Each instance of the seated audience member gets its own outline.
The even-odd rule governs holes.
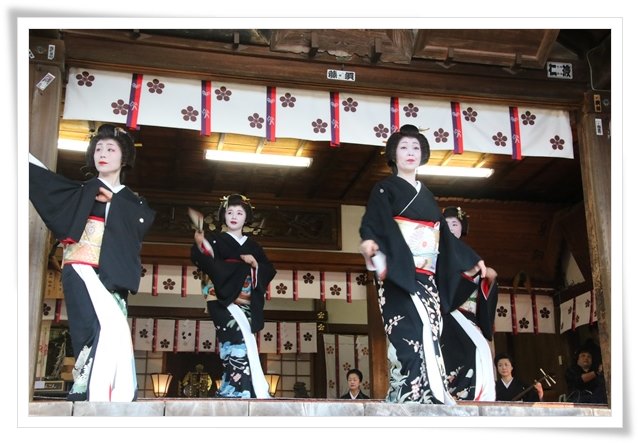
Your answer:
[[[544,393],[541,382],[536,382],[531,390],[530,385],[525,383],[513,375],[514,368],[510,357],[506,354],[498,354],[493,360],[500,378],[496,382],[496,401],[513,401],[536,402],[542,401]]]
[[[350,390],[339,398],[344,399],[369,399],[369,397],[360,390],[360,385],[362,381],[363,377],[362,372],[355,368],[347,371],[347,378],[349,389]]]
[[[566,401],[577,403],[590,403],[607,404],[607,399],[605,382],[601,363],[597,368],[592,368],[593,357],[590,348],[581,348],[578,352],[576,363],[568,368],[565,375],[568,388],[568,393]]]

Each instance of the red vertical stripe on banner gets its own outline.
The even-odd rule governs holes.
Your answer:
[[[323,302],[325,302],[326,298],[325,293],[325,275],[323,271],[320,271],[320,300]]]
[[[173,352],[177,352],[178,341],[179,335],[179,324],[180,320],[176,320],[175,322],[174,333],[174,339]]]
[[[331,138],[330,147],[338,147],[340,144],[340,113],[339,92],[330,92],[331,129]]]
[[[296,322],[296,327],[297,343],[297,347],[296,352],[298,355],[301,351],[301,338],[300,323],[298,322]]]
[[[277,334],[277,342],[276,344],[277,354],[281,354],[281,331],[280,322],[277,322],[276,324],[277,326],[277,330],[276,328]]]
[[[359,363],[358,344],[357,335],[355,335],[354,338],[354,366],[355,368],[359,368]]]
[[[399,97],[390,97],[390,123],[391,121],[390,132],[391,134],[398,131],[400,128],[400,118],[399,101]]]
[[[595,303],[595,299],[593,295],[593,291],[590,291],[590,308],[589,325],[593,325],[594,321]]]
[[[462,154],[464,148],[462,128],[461,112],[460,107],[460,103],[456,102],[451,102],[451,110],[453,127],[454,141],[454,152],[457,154]]]
[[[512,158],[518,160],[522,159],[521,148],[520,120],[518,116],[518,107],[510,107],[510,120],[512,143]]]
[[[212,121],[212,108],[211,101],[212,95],[211,86],[211,82],[207,80],[202,80],[201,85],[202,85],[201,94],[201,123],[200,134],[208,137],[211,133]]]
[[[157,319],[154,319],[153,322],[153,341],[152,348],[153,352],[157,352],[157,330],[158,326],[157,323]]]
[[[532,304],[533,318],[533,324],[534,334],[538,334],[538,314],[536,300],[536,296],[533,292],[531,295]]]
[[[195,345],[196,343],[195,349],[195,353],[199,353],[200,349],[199,347],[200,341],[200,321],[198,320],[196,321],[195,336]]]
[[[55,312],[54,319],[54,323],[59,323],[61,318],[61,311],[63,299],[57,299],[56,302]]]
[[[137,125],[142,87],[143,75],[141,74],[133,74],[132,77],[130,93],[129,100],[129,112],[127,116],[127,127],[134,129],[137,129],[138,125]]]
[[[187,266],[183,265],[182,268],[182,278],[181,293],[181,297],[186,297],[187,291]]]
[[[575,331],[576,329],[576,298],[575,296],[572,300],[572,331]]]
[[[276,141],[276,112],[277,108],[276,95],[276,87],[269,86],[267,89],[267,107],[266,130],[266,137],[268,141]]]
[[[152,276],[152,296],[157,296],[158,294],[158,277],[159,279],[158,272],[158,265],[154,263],[153,267]]]
[[[267,300],[271,300],[271,283],[269,283],[266,290],[266,294],[265,299]]]
[[[299,299],[298,288],[298,274],[297,270],[293,270],[292,274],[293,282],[293,300],[296,301]]]
[[[518,322],[516,312],[516,307],[514,290],[512,289],[511,288],[510,297],[510,301],[512,316],[511,314],[512,320],[512,324],[513,334],[516,335],[518,334]]]
[[[346,287],[347,289],[346,294],[346,298],[348,303],[352,303],[352,299],[351,280],[351,274],[350,272],[346,272]]]
[[[337,398],[340,397],[341,388],[340,387],[340,383],[341,373],[339,361],[339,336],[335,334],[335,379]]]

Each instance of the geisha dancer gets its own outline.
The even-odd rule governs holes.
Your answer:
[[[468,295],[458,289],[462,272],[485,275],[486,265],[472,249],[452,235],[432,194],[416,177],[417,168],[428,162],[430,153],[427,140],[414,125],[405,125],[389,137],[386,147],[386,157],[393,174],[377,183],[372,189],[360,228],[361,243],[360,250],[365,260],[367,269],[377,271],[378,299],[385,331],[390,343],[388,355],[391,361],[390,380],[386,401],[401,403],[407,402],[443,404],[451,405],[457,403],[448,392],[445,366],[440,344],[442,312],[448,312],[457,305],[454,294],[466,299]]]
[[[270,398],[268,387],[259,358],[256,341],[254,334],[264,328],[264,313],[265,293],[270,282],[274,278],[276,271],[260,245],[253,239],[243,234],[244,225],[252,223],[253,215],[252,207],[248,198],[238,194],[232,194],[223,198],[218,213],[218,220],[228,228],[223,232],[215,232],[204,234],[200,229],[195,232],[191,255],[193,263],[208,276],[212,284],[204,289],[206,297],[208,312],[215,326],[220,345],[220,358],[223,364],[223,374],[220,387],[215,394],[216,397],[239,398]]]
[[[495,401],[496,397],[491,343],[498,296],[497,273],[488,266],[485,278],[463,274],[462,277],[476,285],[474,290],[462,304],[448,314],[443,314],[444,326],[441,338],[441,346],[448,375],[448,390],[456,400]],[[450,206],[442,211],[451,233],[459,239],[467,235],[469,227],[469,216],[460,207]]]
[[[137,398],[137,385],[134,356],[130,330],[127,320],[127,298],[138,291],[141,275],[140,253],[143,239],[154,221],[155,213],[145,201],[122,183],[124,171],[133,168],[136,156],[133,140],[125,130],[105,123],[91,139],[86,154],[86,166],[98,176],[82,182],[70,180],[49,170],[38,160],[30,154],[29,191],[30,200],[43,221],[63,247],[62,283],[75,362],[73,373],[74,383],[67,397],[71,401],[107,401],[130,402]]]

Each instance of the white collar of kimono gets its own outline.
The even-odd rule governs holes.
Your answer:
[[[247,237],[246,235],[242,235],[242,237],[238,237],[233,234],[229,232],[225,232],[229,235],[241,245],[243,245],[247,239]]]
[[[107,185],[108,189],[115,193],[117,193],[125,187],[126,186],[122,184],[118,185],[115,186],[109,183],[105,180],[99,177],[98,178],[98,179]]]
[[[115,186],[109,183],[103,179],[99,177],[97,178],[104,183],[107,187],[109,189],[114,193],[117,193],[125,187],[125,186],[121,184],[119,185]],[[111,202],[110,201],[106,203],[105,214],[105,223],[107,222],[110,209]]]

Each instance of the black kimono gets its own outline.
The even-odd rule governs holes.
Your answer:
[[[442,326],[441,313],[448,313],[460,306],[471,294],[460,287],[461,273],[475,266],[480,258],[472,249],[451,234],[439,207],[430,191],[422,183],[419,190],[400,177],[393,175],[376,184],[371,193],[360,229],[361,240],[373,239],[379,246],[380,250],[387,258],[387,275],[379,285],[378,297],[385,330],[389,340],[390,384],[386,400],[393,402],[439,403],[455,404],[454,400],[447,391],[447,376],[439,342]],[[420,229],[428,231],[428,237],[438,241],[434,252],[429,254],[423,269],[417,268],[418,254],[414,252],[421,244],[409,245],[405,235],[399,227],[400,223],[415,225],[413,233]]]
[[[476,288],[467,300],[457,309],[448,314],[443,315],[444,326],[441,338],[441,345],[448,377],[448,389],[451,395],[457,400],[495,401],[495,383],[492,352],[489,342],[492,338],[494,321],[498,296],[498,286],[495,282],[490,289],[486,280],[478,276],[468,282],[466,277],[460,281],[460,291],[465,286]]]
[[[206,239],[214,251],[212,256],[195,244],[191,248],[191,259],[198,268],[207,274],[213,286],[205,289],[206,295],[214,295],[207,299],[208,312],[215,326],[220,343],[220,357],[224,366],[224,371],[221,385],[215,396],[222,397],[256,398],[267,398],[267,384],[258,358],[255,339],[253,334],[263,329],[265,293],[276,272],[260,245],[252,239],[245,236],[240,240],[228,233],[206,234]],[[252,254],[258,263],[256,270],[242,260],[240,255]],[[246,327],[242,329],[243,322],[247,322]]]
[[[513,399],[526,390],[530,385],[524,383],[515,377],[511,381],[509,385],[506,385],[500,378],[496,383],[495,389],[496,391],[496,400],[499,401],[513,401]],[[520,398],[515,401],[534,402],[540,401],[537,390],[532,387],[529,391]]]
[[[127,318],[127,296],[138,291],[141,274],[140,254],[143,238],[153,223],[155,213],[143,199],[124,186],[112,189],[100,179],[94,178],[84,182],[73,181],[50,171],[32,159],[29,177],[29,198],[36,210],[55,237],[65,246],[62,279],[72,345],[75,359],[74,382],[68,400],[113,401],[131,401],[135,399],[137,387],[132,341]],[[96,202],[99,186],[113,191],[111,203]]]

